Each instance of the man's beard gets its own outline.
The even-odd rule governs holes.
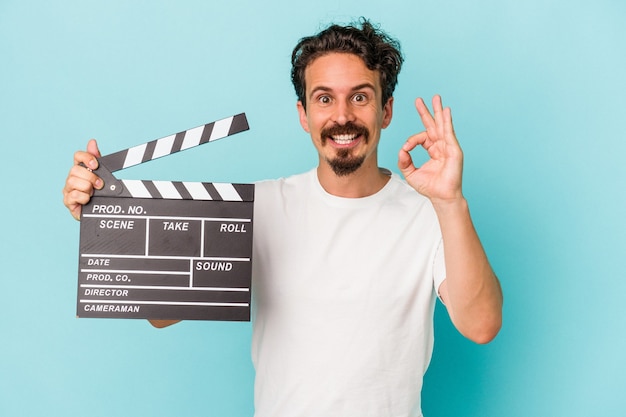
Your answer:
[[[326,158],[326,160],[333,171],[337,176],[346,176],[352,174],[361,167],[365,159],[365,155],[357,156],[353,156],[351,148],[338,149],[334,158]],[[369,138],[369,132],[367,128],[349,121],[343,125],[337,125],[324,129],[320,132],[322,145],[325,145],[329,137],[334,136],[355,134],[362,137],[363,142],[368,144]]]
[[[327,158],[327,161],[335,174],[340,177],[349,175],[353,173],[359,169],[365,160],[365,156],[350,156],[350,150],[344,149],[339,149],[337,155],[333,158]]]

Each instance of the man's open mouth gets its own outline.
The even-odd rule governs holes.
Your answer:
[[[356,138],[360,136],[356,134],[344,134],[340,135],[335,135],[330,137],[334,142],[340,145],[347,145],[349,144],[356,139]]]

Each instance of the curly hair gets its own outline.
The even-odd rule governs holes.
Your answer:
[[[291,64],[292,62],[291,77],[298,99],[306,109],[306,98],[305,71],[307,66],[317,58],[334,52],[354,54],[362,59],[368,69],[379,72],[382,91],[382,105],[384,106],[393,93],[397,83],[403,60],[399,42],[371,24],[367,19],[361,17],[360,22],[344,26],[334,24],[315,35],[302,38],[295,47],[292,53]]]

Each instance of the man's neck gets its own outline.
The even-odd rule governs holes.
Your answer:
[[[328,193],[338,197],[351,198],[360,198],[369,196],[375,194],[385,186],[389,179],[388,171],[379,169],[375,160],[373,165],[366,166],[365,164],[352,173],[347,175],[338,176],[326,162],[321,161],[317,169],[317,173],[320,184]]]

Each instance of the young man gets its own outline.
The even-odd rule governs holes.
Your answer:
[[[501,327],[502,293],[474,229],[461,188],[463,156],[453,130],[450,108],[443,109],[440,97],[433,98],[433,116],[420,98],[415,105],[426,130],[409,138],[400,151],[398,165],[407,182],[377,165],[377,150],[381,132],[392,121],[393,93],[402,61],[398,44],[364,20],[360,25],[343,27],[334,25],[316,35],[301,40],[292,54],[292,80],[298,96],[297,109],[302,127],[310,134],[319,156],[318,168],[290,178],[256,184],[253,270],[254,322],[252,356],[256,371],[255,394],[256,416],[421,416],[420,395],[423,375],[429,363],[433,342],[433,310],[437,294],[442,299],[457,330],[476,343],[488,343]],[[94,189],[103,187],[102,181],[80,165],[96,168],[97,145],[91,141],[86,152],[77,152],[64,191],[66,205],[77,219]],[[416,169],[408,152],[419,145],[426,149],[431,159]],[[158,328],[172,322],[154,321]]]

